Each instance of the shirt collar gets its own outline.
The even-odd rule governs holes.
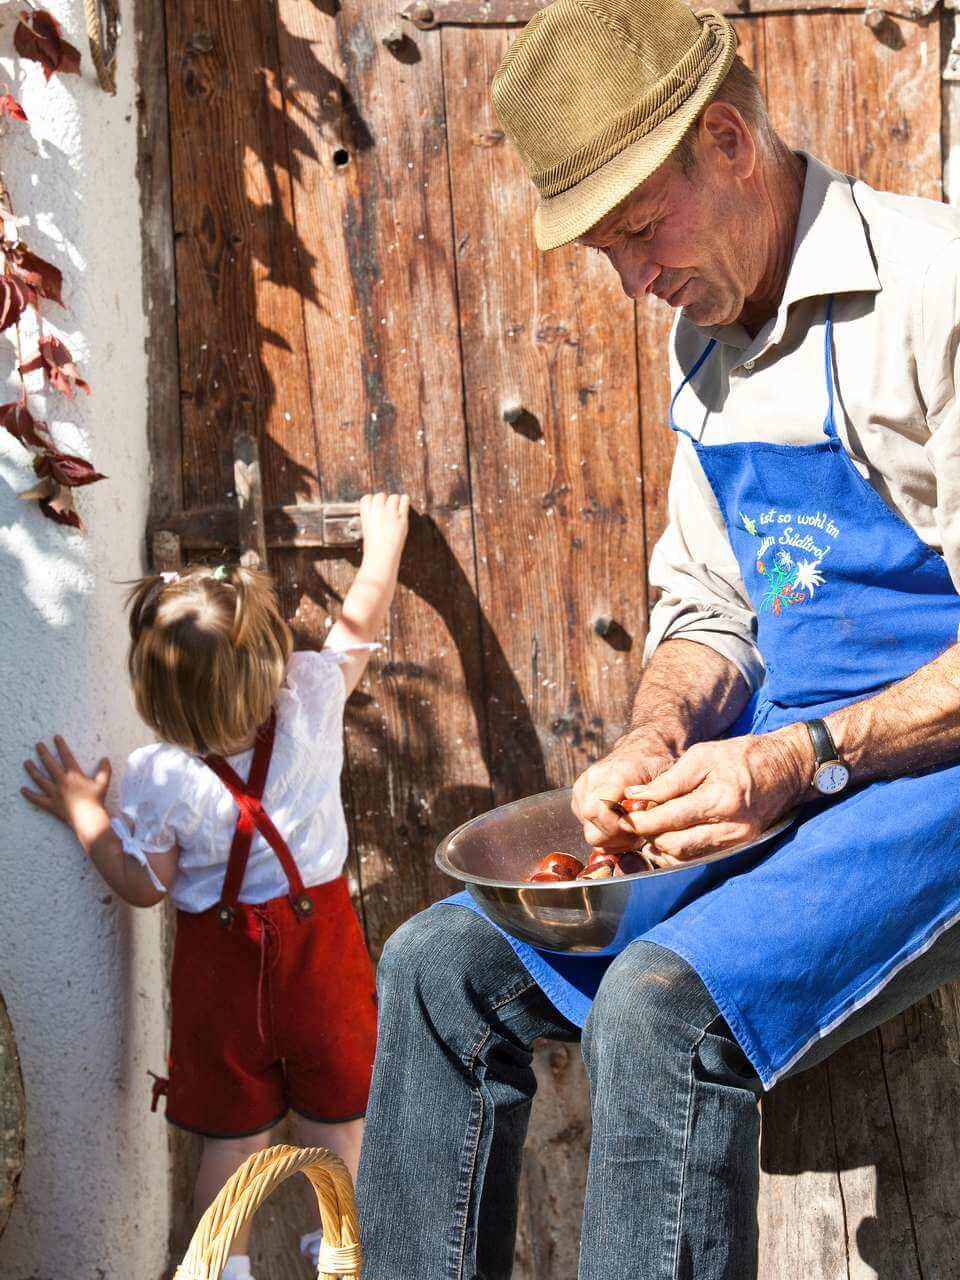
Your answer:
[[[739,323],[703,328],[704,335],[743,351],[744,358],[755,358],[782,339],[791,306],[805,299],[854,292],[878,292],[881,287],[864,222],[855,201],[850,180],[808,153],[797,151],[807,160],[806,172],[792,256],[783,295],[777,312],[752,339]]]

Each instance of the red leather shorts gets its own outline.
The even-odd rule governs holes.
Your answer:
[[[178,912],[171,985],[172,1027],[166,1114],[170,1123],[212,1137],[239,1137],[268,1129],[291,1109],[312,1120],[335,1122],[361,1117],[366,1109],[376,1039],[376,992],[373,968],[343,877],[305,890],[315,908],[307,918],[299,919],[286,896],[260,904],[239,904],[230,927],[220,924],[217,905],[202,913]]]

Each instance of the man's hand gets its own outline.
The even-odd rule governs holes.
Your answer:
[[[727,849],[759,835],[808,795],[813,769],[813,751],[803,725],[792,725],[771,734],[753,735],[693,745],[676,763],[647,785],[627,787],[627,797],[654,802],[655,807],[620,818],[621,828],[629,827],[647,854],[660,866],[674,865],[703,854]]]
[[[632,734],[620,742],[609,755],[589,768],[578,778],[573,790],[572,805],[574,814],[583,824],[584,837],[588,844],[614,849],[636,848],[638,843],[635,833],[623,827],[621,817],[604,801],[621,801],[629,787],[650,782],[674,764],[676,758],[657,737]]]

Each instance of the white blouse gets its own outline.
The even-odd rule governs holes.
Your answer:
[[[347,856],[347,830],[340,797],[340,777],[343,761],[343,714],[347,691],[339,665],[348,655],[342,651],[294,652],[275,703],[277,722],[273,752],[263,798],[264,809],[288,844],[306,887],[335,879],[341,872]],[[149,855],[179,846],[180,854],[170,898],[179,909],[199,913],[218,903],[239,811],[228,789],[200,757],[174,745],[159,743],[137,749],[130,755],[120,792],[121,813],[111,824],[127,853],[146,867],[157,890],[164,889],[148,862]],[[279,860],[260,833],[255,832],[239,900],[254,904],[286,894],[289,888]],[[242,779],[248,779],[253,749],[226,758]]]

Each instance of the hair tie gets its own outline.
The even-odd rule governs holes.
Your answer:
[[[217,566],[212,573],[213,580],[224,581],[227,575],[227,569],[225,565],[222,564]]]
[[[180,581],[180,573],[173,571],[159,573],[159,575],[165,585],[169,585]]]

